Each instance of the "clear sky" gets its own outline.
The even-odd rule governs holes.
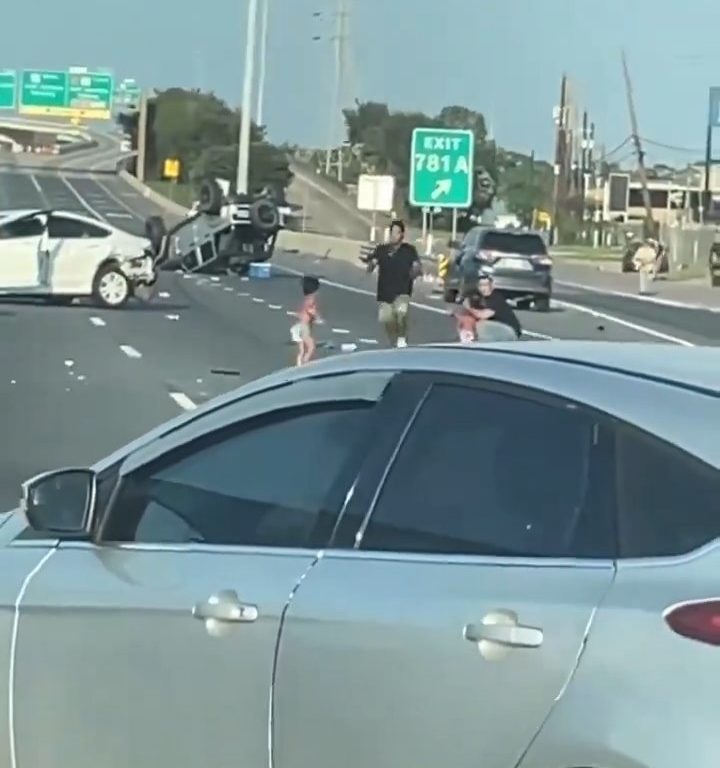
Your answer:
[[[611,148],[630,133],[620,63],[620,47],[626,47],[635,87],[641,135],[663,144],[695,148],[703,147],[709,85],[720,85],[720,0],[437,0],[351,0],[352,69],[348,81],[348,95],[389,102],[392,107],[434,112],[446,104],[458,103],[485,112],[501,145],[550,157],[553,140],[552,108],[558,102],[560,78],[564,70],[572,79],[575,98],[598,124],[599,139]],[[246,0],[214,0],[183,4],[166,0],[62,0],[58,2],[6,3],[2,13],[3,43],[0,49],[0,68],[88,66],[111,67],[118,75],[136,77],[144,86],[198,86],[215,91],[237,104],[242,82]],[[265,121],[274,140],[321,146],[328,141],[333,74],[332,11],[338,0],[272,0]],[[650,161],[695,159],[685,154],[648,146]],[[320,10],[326,19],[312,16]]]

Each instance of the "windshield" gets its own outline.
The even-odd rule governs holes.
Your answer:
[[[510,253],[524,255],[545,255],[547,251],[544,241],[538,235],[528,234],[518,234],[502,232],[490,232],[485,235],[482,244],[483,249],[503,253]]]

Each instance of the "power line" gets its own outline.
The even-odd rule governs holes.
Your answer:
[[[690,154],[702,154],[703,150],[704,149],[683,147],[671,145],[651,140],[646,138],[642,138],[642,141],[647,144],[658,148]]]

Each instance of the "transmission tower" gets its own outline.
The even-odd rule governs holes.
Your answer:
[[[335,26],[335,31],[331,39],[333,43],[334,55],[334,77],[333,94],[330,102],[328,146],[326,153],[326,174],[329,175],[334,165],[337,169],[337,175],[338,181],[342,181],[343,168],[343,147],[345,140],[345,124],[342,110],[350,105],[350,95],[349,91],[350,73],[350,0],[336,0],[337,4],[334,16]]]

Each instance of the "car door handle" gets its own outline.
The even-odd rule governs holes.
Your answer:
[[[213,595],[205,601],[197,603],[191,611],[194,618],[205,621],[212,620],[216,622],[251,623],[257,620],[258,616],[257,606],[241,602],[236,592],[232,590],[223,590]]]
[[[464,629],[464,638],[473,643],[490,643],[509,648],[537,648],[542,645],[544,634],[541,628],[522,625],[511,619],[511,614],[501,615],[501,619],[507,618],[510,620],[496,620],[497,614],[491,616],[490,621],[484,620],[479,624],[467,624]]]

